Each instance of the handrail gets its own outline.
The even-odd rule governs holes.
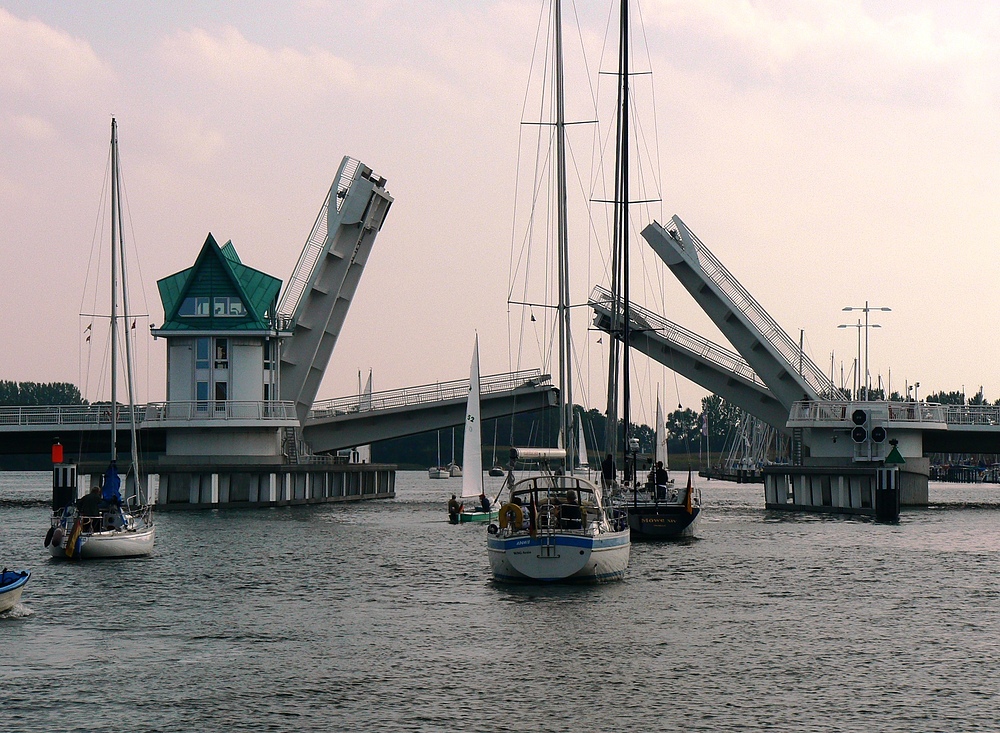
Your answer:
[[[332,399],[315,403],[309,414],[309,420],[353,413],[383,410],[453,399],[465,399],[469,394],[470,380],[464,379],[372,393]],[[509,373],[483,376],[480,380],[480,395],[486,395],[511,391],[525,386],[540,387],[551,385],[551,376],[542,374],[539,368]]]
[[[332,200],[336,211],[339,212],[347,192],[362,164],[359,160],[344,156],[336,177],[332,183],[279,303],[277,310],[279,316],[287,322],[291,322],[326,244],[328,233],[329,209]]]
[[[148,425],[167,421],[214,420],[295,420],[294,403],[287,401],[278,402],[226,401],[202,400],[158,402],[134,406],[135,420],[138,425]],[[49,406],[0,406],[0,426],[63,426],[105,428],[110,429],[112,424],[112,410],[110,404],[93,404],[89,405]],[[115,417],[118,428],[124,430],[130,423],[128,406],[119,405]]]
[[[802,352],[791,338],[759,303],[708,248],[677,216],[671,218],[671,225],[684,231],[694,244],[697,251],[696,256],[702,270],[714,285],[720,289],[759,332],[777,351],[794,373],[798,372],[797,365],[801,359],[801,376],[814,391],[817,397],[835,394],[835,385],[810,358]]]
[[[665,340],[675,344],[717,366],[724,371],[734,374],[754,384],[765,386],[748,362],[738,354],[722,347],[687,329],[651,311],[630,303],[630,312],[632,316],[632,332],[654,332]],[[607,289],[599,285],[594,287],[589,299],[589,304],[594,310],[603,309],[609,316],[612,312],[613,296]]]
[[[964,424],[952,420],[949,412],[940,404],[917,402],[876,401],[856,402],[843,400],[823,400],[819,401],[802,401],[794,403],[790,412],[789,421],[826,422],[851,423],[853,410],[862,409],[867,411],[872,418],[891,422]],[[999,408],[991,408],[996,412]]]

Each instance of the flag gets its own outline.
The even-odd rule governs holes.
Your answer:
[[[86,327],[84,332],[90,331],[92,327],[92,323]]]
[[[693,506],[692,493],[693,495],[692,476],[691,470],[689,467],[689,471],[685,501],[685,508],[689,514],[693,514]]]
[[[85,340],[86,342],[90,342],[92,336],[88,335]]]
[[[136,329],[136,320],[133,320],[133,322],[131,326],[131,329],[134,330]]]
[[[707,412],[703,412],[702,417],[702,432],[706,437],[708,434],[709,427],[708,424],[708,417]]]

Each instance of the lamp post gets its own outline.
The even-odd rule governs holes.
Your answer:
[[[854,399],[857,399],[861,381],[860,379],[861,361],[861,331],[864,327],[866,335],[866,357],[867,355],[867,328],[880,328],[880,324],[862,324],[859,318],[857,324],[843,324],[838,326],[838,328],[856,328],[858,333],[858,347],[857,366],[856,371],[857,377],[855,381]],[[865,391],[865,397],[867,400],[867,388]]]
[[[870,389],[869,380],[869,359],[868,336],[868,329],[871,327],[879,327],[874,325],[869,325],[869,311],[876,311],[889,312],[892,308],[881,306],[870,306],[866,299],[864,307],[844,307],[842,310],[846,312],[851,311],[863,311],[865,315],[865,321],[864,325],[865,331],[865,396],[867,400]]]

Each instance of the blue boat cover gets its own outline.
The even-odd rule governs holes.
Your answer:
[[[122,499],[120,491],[120,487],[121,481],[115,464],[113,461],[109,466],[104,478],[104,483],[102,493],[103,500],[109,502],[121,503]]]
[[[0,576],[0,591],[10,590],[27,582],[30,577],[30,571],[26,570],[19,570],[11,571],[4,568]]]

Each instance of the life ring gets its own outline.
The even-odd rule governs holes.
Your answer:
[[[507,528],[511,522],[516,529],[523,527],[523,520],[524,516],[522,507],[514,503],[506,503],[500,508],[499,515],[499,522],[501,530]]]

